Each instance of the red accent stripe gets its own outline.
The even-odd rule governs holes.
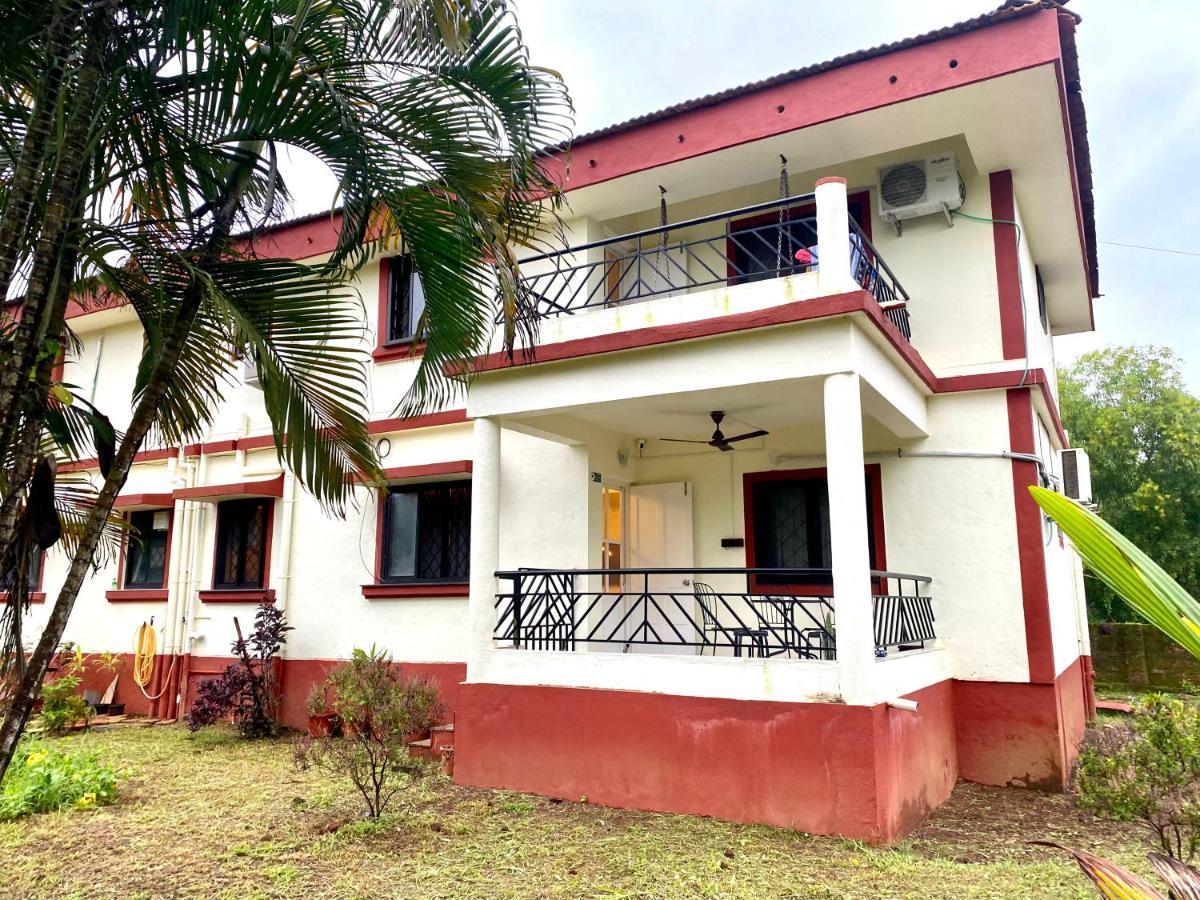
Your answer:
[[[205,603],[273,603],[275,599],[275,589],[202,590],[198,591],[199,599]]]
[[[406,430],[466,423],[468,419],[465,409],[452,409],[406,418],[392,418],[376,420],[369,423],[368,432],[372,435],[377,435]]]
[[[165,589],[126,589],[106,591],[105,595],[107,602],[166,602],[169,590]]]
[[[207,500],[226,499],[234,497],[282,497],[283,489],[283,474],[271,479],[231,483],[216,485],[204,485],[177,489],[174,493],[175,499],[190,499]]]
[[[368,599],[420,598],[464,598],[469,596],[469,583],[429,584],[398,584],[379,583],[361,585],[362,595]]]
[[[1008,360],[1025,357],[1024,321],[1021,300],[1017,231],[1014,225],[1004,224],[998,220],[1015,221],[1015,202],[1011,171],[1005,170],[989,174],[992,218],[997,221],[993,223],[993,234],[1003,357]]]
[[[572,190],[732,147],[1057,61],[1061,52],[1056,16],[1051,10],[831,69],[652,121],[628,130],[579,143],[572,148],[574,163],[566,178],[565,153],[557,153],[546,169],[565,189]],[[952,58],[960,63],[953,69],[948,66]]]
[[[1027,490],[1028,486],[1039,483],[1037,465],[1015,459],[1011,462],[1015,505],[1015,514],[1027,650],[1031,683],[1054,683],[1055,672],[1043,538],[1043,524],[1040,509]],[[1007,390],[1007,401],[1011,451],[1023,453],[1033,453],[1037,450],[1034,439],[1032,399],[1029,388],[1016,388]]]
[[[134,464],[157,461],[168,459],[177,453],[177,448],[161,448],[155,449],[138,451],[134,457]],[[94,457],[76,460],[60,462],[57,468],[58,473],[75,472],[98,468],[98,460]]]
[[[174,503],[174,493],[142,493],[136,494],[119,495],[115,500],[113,506],[118,509],[132,509],[139,508],[148,509],[171,508]]]

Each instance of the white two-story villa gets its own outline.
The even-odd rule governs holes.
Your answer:
[[[66,635],[88,651],[129,651],[139,623],[154,621],[160,654],[147,699],[125,674],[118,693],[130,709],[170,719],[186,709],[199,681],[227,665],[235,615],[245,626],[264,599],[284,608],[292,626],[281,667],[285,721],[303,728],[307,687],[357,646],[380,645],[408,671],[438,679],[453,726],[455,780],[618,806],[706,814],[890,843],[947,798],[957,779],[1061,791],[1093,702],[1081,573],[1072,551],[1027,495],[1028,484],[1065,485],[1053,336],[1090,330],[1097,283],[1090,175],[1072,15],[1054,2],[1011,0],[991,15],[685,103],[584,136],[554,161],[569,203],[565,247],[522,262],[542,320],[536,351],[478,359],[455,407],[410,420],[392,417],[416,367],[410,340],[423,300],[404,255],[382,257],[359,276],[372,335],[371,424],[391,486],[382,497],[365,489],[345,520],[327,517],[277,460],[254,379],[233,390],[203,443],[142,451],[119,503],[144,538],[86,584]],[[133,311],[119,306],[72,317],[82,345],[65,374],[118,419],[131,394],[143,336]],[[277,228],[258,250],[312,259],[330,251],[337,222],[321,215]],[[42,562],[42,591],[53,600],[67,561],[53,551]]]

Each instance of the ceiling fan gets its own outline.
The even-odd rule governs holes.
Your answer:
[[[755,438],[767,436],[769,432],[761,429],[730,437],[726,437],[721,430],[721,425],[726,413],[722,411],[711,411],[710,415],[716,428],[709,440],[701,440],[664,438],[660,440],[672,442],[705,444],[716,448],[721,451],[726,452],[735,449],[729,445],[733,443]]]

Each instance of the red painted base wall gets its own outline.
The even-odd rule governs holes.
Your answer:
[[[921,708],[917,715],[884,707],[850,707],[837,704],[756,702],[603,690],[465,683],[459,688],[455,743],[455,780],[463,784],[514,789],[613,806],[710,815],[737,821],[760,822],[883,843],[894,843],[950,794],[956,776],[951,684],[946,682],[916,693]]]
[[[122,663],[118,671],[118,683],[114,700],[125,704],[125,714],[164,718],[174,718],[185,713],[201,681],[217,676],[234,661],[233,657],[183,656],[176,658],[172,669],[172,657],[161,655],[157,657],[152,678],[144,693],[133,680],[133,654],[121,654]],[[281,722],[290,729],[305,730],[308,726],[306,703],[309,689],[339,664],[340,660],[306,659],[282,660],[279,677],[282,695]],[[466,663],[422,663],[400,662],[396,665],[407,677],[427,677],[437,684],[442,700],[446,721],[453,721],[459,685],[466,677]],[[89,654],[85,659],[85,669],[81,689],[94,689],[103,693],[113,675],[97,665],[95,656]],[[185,682],[182,708],[177,708],[176,698],[180,695],[180,680]],[[171,679],[164,690],[163,678]],[[148,699],[145,693],[157,699]]]
[[[985,784],[1063,791],[1067,785],[1089,713],[1091,685],[1086,676],[1083,656],[1066,668],[1052,684],[1038,684],[956,681],[954,688],[954,712],[960,777]]]

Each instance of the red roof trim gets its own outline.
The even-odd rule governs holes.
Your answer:
[[[158,461],[168,459],[177,453],[177,448],[160,448],[138,451],[134,458],[134,464]],[[98,460],[93,457],[61,462],[56,466],[59,473],[75,472],[98,468]]]
[[[1056,12],[1033,1],[1017,12],[997,13],[919,37],[862,52],[670,108],[575,140],[571,151],[573,162],[567,173],[565,151],[559,151],[545,167],[568,191],[750,142],[1058,61],[1062,52]]]

